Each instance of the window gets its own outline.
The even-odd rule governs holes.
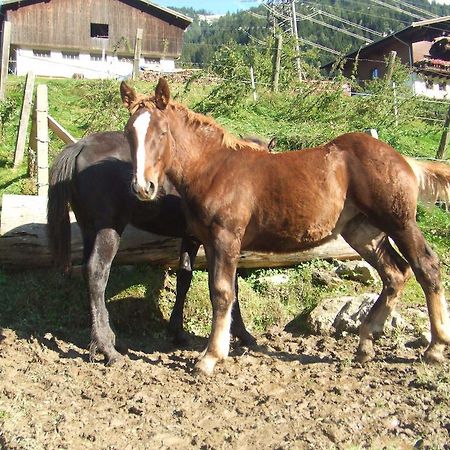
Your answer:
[[[371,72],[371,79],[375,79],[379,78],[379,69],[377,68],[373,68]]]
[[[33,50],[33,55],[37,57],[42,57],[49,58],[51,55],[50,50]]]
[[[75,60],[79,59],[79,52],[62,52],[62,55],[63,59],[68,59]]]
[[[150,58],[145,57],[145,59],[144,57],[145,64],[149,65],[153,65],[158,64],[160,63],[160,59]]]
[[[125,55],[118,55],[118,60],[119,62],[123,62],[132,63],[133,62],[133,58],[129,56]]]
[[[439,89],[440,91],[444,91],[446,90],[446,86],[447,86],[446,82],[440,82],[439,85]]]
[[[102,59],[102,54],[90,54],[90,60],[93,61],[102,61],[103,57]]]
[[[432,90],[433,88],[433,84],[434,86],[433,80],[429,78],[428,77],[425,81],[425,85],[427,89],[431,89]]]
[[[108,39],[109,37],[109,25],[105,24],[91,23],[90,28],[90,32],[91,38],[101,38]]]

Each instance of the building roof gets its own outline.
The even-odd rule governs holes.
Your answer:
[[[413,37],[417,41],[428,34],[430,29],[432,30],[435,35],[446,32],[450,33],[450,16],[444,16],[442,17],[414,22],[410,26],[386,36],[372,43],[363,46],[358,49],[343,56],[339,59],[350,59],[354,58],[358,55],[363,58],[365,54],[375,51],[382,47],[391,40],[397,40],[402,42],[409,41],[411,42]],[[333,65],[336,60],[334,60],[322,66],[322,69],[328,69]]]
[[[185,27],[186,27],[193,22],[193,19],[183,14],[166,7],[158,5],[148,0],[136,0],[137,3],[141,3],[145,6],[149,6],[174,17],[175,17],[185,23]],[[20,4],[29,3],[25,0],[4,0],[0,2],[0,6],[10,6],[8,5],[15,6],[16,3],[18,7],[23,6]],[[47,0],[38,0],[34,2],[47,1]]]

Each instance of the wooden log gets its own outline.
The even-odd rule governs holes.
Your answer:
[[[39,196],[9,195],[4,194],[0,228],[0,265],[12,270],[45,267],[51,266],[52,261],[46,234],[46,216],[47,198]],[[141,231],[128,225],[123,235],[118,253],[115,259],[115,264],[123,264],[146,263],[168,267],[176,267],[178,263],[178,256],[180,240],[161,236]],[[243,252],[240,262],[239,267],[250,268],[277,267],[289,267],[315,258],[324,259],[353,259],[358,257],[357,253],[340,237],[339,239],[309,250],[288,254],[282,254],[247,252]],[[71,215],[72,249],[71,255],[73,264],[80,264],[82,251],[82,241],[80,231],[73,215]],[[206,264],[204,253],[202,250],[197,259],[196,268],[204,268]]]

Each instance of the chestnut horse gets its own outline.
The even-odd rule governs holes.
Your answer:
[[[48,211],[48,237],[55,263],[67,272],[70,266],[70,231],[69,204],[74,212],[83,237],[83,274],[86,281],[91,308],[92,320],[90,355],[92,360],[97,350],[105,356],[107,364],[111,364],[121,357],[115,346],[115,336],[110,326],[105,301],[105,291],[112,262],[119,247],[120,238],[127,224],[152,233],[182,238],[175,304],[170,318],[168,330],[177,344],[185,344],[186,334],[183,329],[183,310],[187,292],[191,283],[194,261],[201,243],[186,232],[186,222],[179,195],[169,182],[160,187],[157,201],[149,203],[139,201],[131,192],[132,170],[130,148],[123,132],[104,132],[92,134],[73,144],[68,145],[57,155],[50,172]],[[245,328],[241,315],[238,301],[233,311],[234,325],[232,332],[244,345],[253,345],[256,341]],[[270,149],[262,141],[258,141],[264,150]]]
[[[425,353],[426,360],[433,363],[443,360],[445,347],[450,341],[450,321],[440,277],[440,262],[424,238],[415,221],[417,198],[429,194],[444,196],[448,201],[450,190],[450,168],[443,164],[420,163],[403,157],[388,145],[363,133],[347,133],[320,147],[275,154],[257,151],[249,144],[232,136],[212,120],[171,101],[168,83],[161,78],[152,97],[144,98],[122,82],[121,87],[122,100],[132,114],[125,128],[132,150],[134,190],[142,200],[155,200],[160,185],[167,177],[180,194],[184,202],[190,232],[203,242],[208,260],[209,285],[213,311],[212,329],[207,347],[196,363],[196,370],[211,375],[217,362],[226,358],[229,351],[229,335],[236,269],[241,249],[272,252],[298,251],[316,246],[334,238],[339,234],[367,261],[377,270],[383,283],[381,294],[361,326],[357,358],[361,363],[374,357],[373,334],[382,331],[386,319],[392,311],[412,270],[425,293],[431,325],[431,342]],[[398,251],[390,243],[391,238]]]

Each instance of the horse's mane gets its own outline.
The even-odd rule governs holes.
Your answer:
[[[176,112],[180,112],[184,114],[187,120],[187,124],[197,127],[207,127],[216,130],[221,137],[221,141],[222,145],[232,150],[251,149],[258,151],[266,150],[262,145],[256,142],[251,142],[237,137],[228,132],[222,127],[211,117],[193,111],[181,104],[173,101],[169,103]]]

